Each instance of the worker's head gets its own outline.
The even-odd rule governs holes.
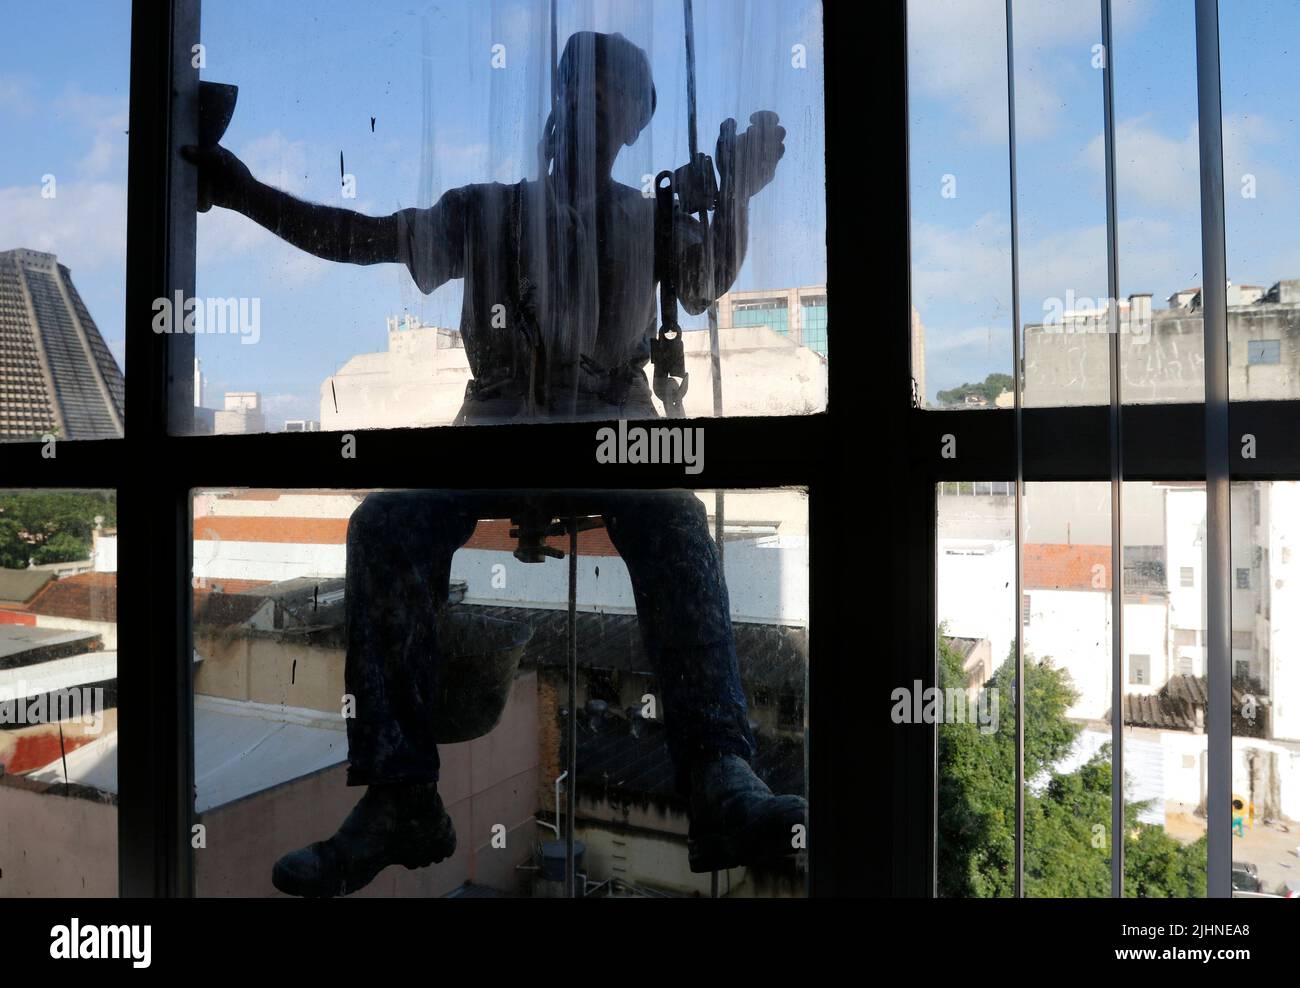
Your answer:
[[[546,158],[555,158],[561,145],[573,153],[593,154],[597,167],[609,168],[622,147],[633,143],[652,117],[657,101],[649,60],[645,52],[620,34],[577,32],[569,38],[557,67],[556,115],[547,123]]]

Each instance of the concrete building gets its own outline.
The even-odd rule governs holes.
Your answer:
[[[724,414],[731,416],[809,414],[826,408],[826,293],[823,285],[775,292],[728,293],[719,300],[719,330]],[[451,424],[460,410],[471,375],[467,356],[457,330],[424,325],[410,316],[388,318],[386,350],[354,356],[320,386],[320,428],[327,431],[373,428],[433,427]],[[707,331],[686,331],[682,340],[690,382],[684,403],[689,417],[713,416],[711,350]]]
[[[215,434],[231,435],[259,433],[266,431],[266,421],[262,409],[260,392],[227,392],[224,397],[224,408],[215,411],[213,417],[213,430]]]
[[[1151,802],[1141,817],[1188,841],[1203,834],[1206,786],[1205,493],[1202,484],[1141,484],[1125,487],[1124,722],[1125,770],[1132,800]],[[1297,570],[1295,518],[1300,518],[1300,483],[1235,483],[1232,494],[1233,578],[1231,649],[1232,672],[1233,785],[1264,829],[1246,834],[1248,842],[1277,841],[1278,825],[1293,827],[1300,816],[1300,723],[1293,698],[1300,686],[1300,574]],[[1084,727],[1075,753],[1060,770],[1075,768],[1111,740],[1111,633],[1109,519],[1105,484],[1030,485],[1025,490],[1026,539],[1065,539],[1063,543],[1026,542],[1022,610],[1026,653],[1068,671],[1079,696],[1067,714]],[[1014,641],[1017,615],[1009,592],[1014,562],[1010,484],[947,484],[940,492],[938,614],[949,637],[989,641],[995,664],[1004,660]],[[1275,852],[1260,851],[1270,869],[1276,869]]]
[[[1201,402],[1204,397],[1203,334],[1199,287],[1171,294],[1168,309],[1151,310],[1151,295],[1134,295],[1117,304],[1121,347],[1122,394],[1124,402]],[[1233,400],[1293,399],[1300,396],[1300,279],[1277,282],[1266,292],[1256,285],[1228,285],[1229,385]],[[1025,326],[1024,403],[1027,407],[1061,405],[1106,404],[1109,399],[1109,311],[1104,300],[1100,306],[1066,310],[1047,323]]]
[[[61,439],[117,438],[123,435],[124,387],[122,374],[72,281],[69,269],[52,254],[19,248],[0,252],[0,440],[39,439],[47,434]]]
[[[827,324],[828,320],[826,285],[767,291],[731,291],[720,297],[717,304],[720,329],[763,326],[799,345],[806,347],[824,358],[828,356]]]
[[[326,711],[336,708],[343,684],[342,594],[347,520],[366,492],[235,491],[200,494],[195,504],[195,570],[198,593],[206,599],[196,678],[200,691],[232,700]],[[693,876],[685,867],[686,808],[674,791],[661,721],[633,716],[658,689],[641,648],[628,571],[601,528],[580,535],[578,567],[580,733],[577,836],[587,847],[584,868],[595,894],[708,894],[708,876]],[[496,876],[476,865],[473,876],[439,865],[437,881],[468,881],[511,894],[545,894],[530,884],[529,869],[538,842],[550,839],[567,701],[564,640],[567,567],[558,562],[531,566],[514,559],[508,521],[482,521],[466,546],[453,557],[451,574],[459,607],[534,628],[508,716],[489,738],[491,751],[516,751],[515,767],[529,775],[528,787],[510,789],[508,811],[497,794],[491,813],[507,814],[511,855],[487,855],[488,835],[480,833],[482,861],[509,862]],[[808,612],[806,503],[798,492],[727,492],[727,570],[743,678],[760,738],[760,767],[776,785],[803,791],[803,690]],[[802,881],[798,863],[774,869],[737,869],[722,879],[734,894],[797,895]],[[266,845],[233,867],[253,884],[221,878],[224,886],[255,889],[273,849]],[[295,615],[310,614],[315,631],[292,634]],[[276,810],[276,818],[304,816],[300,808]],[[317,784],[322,793],[339,782],[323,775]],[[269,808],[249,809],[248,826]],[[282,799],[315,798],[303,790]]]

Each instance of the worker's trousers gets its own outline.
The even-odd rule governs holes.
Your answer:
[[[347,633],[346,690],[356,702],[347,723],[350,785],[437,780],[439,759],[431,710],[438,685],[440,652],[436,604],[448,600],[452,554],[470,539],[482,510],[471,493],[419,490],[369,495],[352,515],[347,532],[346,607]],[[698,759],[731,753],[751,760],[755,748],[737,664],[726,584],[702,503],[687,492],[613,493],[599,506],[610,538],[628,568],[643,642],[656,683],[659,707],[680,790],[688,793],[690,768]]]

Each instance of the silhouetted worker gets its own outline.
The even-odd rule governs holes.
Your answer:
[[[260,182],[225,148],[182,150],[199,167],[202,198],[244,214],[287,241],[321,258],[359,264],[404,263],[425,294],[454,277],[466,281],[460,329],[473,375],[458,421],[469,424],[515,420],[657,418],[644,370],[656,325],[654,199],[611,178],[620,148],[633,144],[654,113],[656,98],[647,55],[622,36],[582,32],[569,38],[558,66],[558,98],[542,138],[540,180],[474,185],[448,191],[429,209],[405,209],[384,218],[303,202]],[[478,514],[471,498],[450,492],[410,491],[369,495],[350,518],[347,542],[347,692],[356,697],[356,716],[348,720],[349,785],[369,787],[335,836],[284,856],[272,871],[276,887],[293,895],[343,895],[362,888],[390,863],[419,868],[453,854],[456,834],[437,792],[438,756],[429,712],[439,668],[436,603],[448,598],[451,556],[472,535]],[[690,808],[689,858],[693,872],[723,869],[790,853],[807,805],[799,796],[776,796],[749,768],[755,747],[738,670],[725,580],[702,503],[686,492],[612,494],[603,510],[610,537],[629,568],[643,640],[661,690],[668,746]],[[748,200],[772,180],[786,136],[773,113],[760,113],[736,139],[733,175],[719,152],[725,196],[715,212],[711,278],[697,222],[679,211],[674,217],[678,286],[683,307],[698,314],[731,285],[746,250]]]

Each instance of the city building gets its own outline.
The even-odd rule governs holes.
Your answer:
[[[828,357],[826,285],[767,291],[731,291],[720,297],[717,302],[719,330],[744,327],[763,326],[824,357]]]
[[[261,395],[257,392],[227,392],[224,397],[224,408],[216,410],[213,415],[213,433],[226,435],[260,433],[266,431],[266,422],[262,407]]]
[[[73,283],[68,267],[58,263],[56,255],[21,248],[0,252],[0,440],[39,439],[48,435],[60,439],[118,438],[123,434],[124,390],[122,373]]]
[[[1204,347],[1200,288],[1190,288],[1169,296],[1169,308],[1152,310],[1150,294],[1136,294],[1117,303],[1123,400],[1127,403],[1162,402],[1201,402],[1204,398]],[[1229,387],[1233,400],[1287,399],[1300,395],[1300,280],[1282,280],[1266,291],[1258,286],[1228,284],[1228,323]],[[1103,299],[1102,305],[1064,310],[1052,321],[1025,326],[1023,400],[1026,407],[1109,403],[1109,310]]]
[[[1205,491],[1201,484],[1126,484],[1123,611],[1125,768],[1132,800],[1149,802],[1141,817],[1191,839],[1204,833],[1206,724]],[[1287,825],[1300,819],[1300,708],[1289,699],[1300,687],[1295,657],[1300,648],[1300,585],[1293,522],[1300,514],[1300,484],[1255,482],[1235,484],[1231,501],[1232,549],[1231,652],[1234,785],[1254,809],[1254,816]],[[1075,769],[1111,741],[1112,693],[1109,512],[1098,508],[1105,484],[1028,485],[1024,507],[1030,538],[1060,539],[1052,542],[1026,541],[1023,551],[1023,597],[1020,617],[1026,655],[1066,671],[1078,695],[1066,714],[1082,728],[1074,754],[1055,769]],[[996,667],[1012,652],[1017,616],[1005,605],[1015,563],[1010,484],[946,484],[939,492],[938,615],[950,646],[966,659],[971,650],[964,643],[988,642]],[[993,670],[967,663],[971,689],[981,686]]]
[[[825,410],[827,383],[827,311],[824,285],[773,292],[727,293],[718,302],[720,356],[724,414],[731,416],[803,414]],[[459,331],[425,324],[408,315],[387,318],[387,349],[354,356],[321,385],[319,428],[329,431],[370,428],[449,426],[460,412],[471,373]],[[687,417],[713,417],[712,360],[708,331],[688,330],[683,336],[685,362],[690,381],[684,401]]]

